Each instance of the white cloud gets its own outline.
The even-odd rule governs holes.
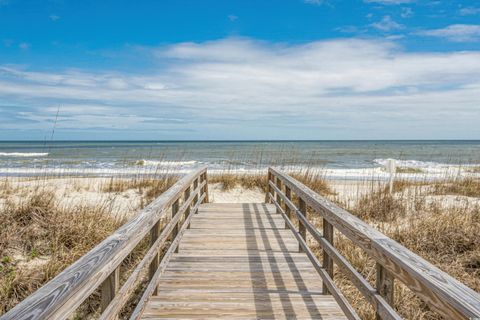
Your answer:
[[[322,0],[304,0],[305,3],[315,5],[321,5],[326,1]]]
[[[231,14],[229,16],[228,14],[228,19],[233,22],[237,20],[238,20],[238,16]]]
[[[464,7],[466,8],[461,8],[459,11],[460,15],[466,16],[469,15],[475,15],[480,14],[480,7]]]
[[[251,132],[255,126],[267,128],[271,123],[286,128],[284,132],[294,132],[300,122],[302,133],[329,125],[329,134],[345,134],[345,126],[352,130],[379,130],[388,138],[388,132],[403,121],[413,121],[428,129],[441,125],[470,131],[480,137],[480,131],[473,123],[480,115],[480,52],[416,53],[406,52],[394,42],[352,39],[321,41],[295,45],[261,42],[248,39],[224,39],[201,43],[184,43],[152,49],[154,58],[161,60],[161,68],[150,70],[146,74],[99,71],[64,70],[55,73],[34,71],[8,66],[0,67],[0,96],[13,104],[32,105],[32,110],[22,117],[42,123],[56,111],[56,106],[62,105],[60,128],[128,128],[132,130],[191,129],[191,122],[195,121],[195,129],[216,131],[216,139],[232,129],[235,124]],[[275,122],[267,120],[276,115]]]
[[[32,46],[29,43],[23,42],[19,44],[19,48],[23,50],[27,50]]]
[[[404,29],[404,26],[394,21],[389,15],[383,17],[381,21],[374,23],[371,24],[372,27],[378,30],[386,32],[391,31]]]
[[[60,16],[53,14],[52,13],[49,17],[52,21],[56,21],[60,19]]]
[[[364,2],[369,3],[377,3],[385,5],[396,5],[410,3],[414,1],[412,0],[364,0]]]
[[[476,41],[480,40],[480,25],[455,24],[440,29],[426,30],[418,32],[419,35],[435,37],[444,38],[450,41],[455,42],[467,42]]]
[[[408,18],[412,17],[414,13],[413,14],[413,10],[409,7],[405,7],[401,9],[401,14],[400,14],[402,18]]]

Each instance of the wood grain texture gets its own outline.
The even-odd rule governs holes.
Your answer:
[[[141,319],[208,319],[213,318],[236,319],[275,318],[282,319],[348,319],[333,297],[322,296],[322,279],[306,254],[298,252],[298,243],[294,234],[289,230],[284,229],[283,217],[276,213],[275,205],[264,204],[201,204],[197,215],[193,216],[190,229],[186,230],[178,247],[178,253],[173,254],[158,281],[158,294],[149,298],[142,312]],[[233,222],[229,224],[223,220]]]
[[[324,238],[323,234],[318,231],[313,224],[308,221],[300,212],[294,204],[284,195],[282,195],[286,205],[288,207],[295,213],[300,222],[318,243],[321,247],[335,262],[342,272],[362,294],[375,309],[382,319],[397,320],[402,319],[388,303],[363,277],[360,273],[355,270],[347,260],[347,259],[340,254],[331,243]]]
[[[100,301],[101,310],[104,311],[108,306],[114,298],[119,288],[120,276],[120,267],[117,267],[110,275],[110,276],[105,279],[100,288],[101,288],[101,303]]]
[[[480,295],[474,291],[412,252],[373,228],[348,212],[317,194],[312,190],[293,178],[275,168],[269,168],[269,172],[272,176],[279,177],[286,186],[290,187],[295,194],[303,199],[314,211],[318,213],[343,234],[364,250],[396,278],[404,283],[434,310],[446,318],[461,319],[480,317]]]
[[[272,201],[277,208],[280,208],[280,213],[285,220],[297,239],[301,247],[303,252],[305,252],[307,256],[318,273],[321,277],[328,290],[333,296],[346,316],[350,320],[360,320],[359,316],[351,305],[335,284],[333,280],[322,266],[305,241],[302,237],[299,232],[296,232],[295,227],[291,221],[287,217],[284,212],[274,200],[273,194],[270,194]],[[303,216],[299,210],[299,215]],[[322,289],[322,295],[324,292],[322,287]]]
[[[134,292],[141,281],[141,276],[142,272],[147,265],[150,265],[149,272],[149,279],[151,280],[157,271],[160,261],[158,260],[160,251],[169,237],[181,217],[181,213],[189,209],[193,199],[198,199],[198,194],[202,191],[203,183],[192,192],[179,209],[179,214],[172,219],[163,229],[160,234],[156,236],[156,240],[151,244],[150,248],[120,289],[118,293],[101,315],[100,320],[115,319],[118,314]],[[151,266],[154,261],[156,261],[156,268],[152,270]],[[188,223],[187,219],[184,223]]]
[[[376,287],[377,291],[385,300],[389,304],[393,306],[394,300],[394,277],[380,264],[376,262]],[[383,319],[382,314],[377,312],[376,317],[377,320]]]
[[[206,172],[206,167],[202,167],[181,179],[169,189],[141,211],[137,215],[89,252],[19,304],[1,317],[2,320],[43,319],[64,319],[82,303],[120,264],[123,260],[165,214],[165,209],[170,207],[173,203],[198,176]]]
[[[187,229],[190,220],[192,219],[193,215],[190,215],[182,226],[180,230],[176,236],[173,240],[169,248],[165,254],[156,272],[147,286],[135,308],[131,315],[130,320],[140,319],[144,309],[149,299],[154,293],[158,292],[158,283],[159,279],[165,270],[167,265],[169,264],[170,259],[177,249],[179,243],[184,233]],[[205,189],[203,187],[206,182],[205,180],[201,182],[202,188],[202,195],[198,197],[198,202],[194,206],[194,210],[197,210],[200,205],[204,200],[206,196],[204,192]]]

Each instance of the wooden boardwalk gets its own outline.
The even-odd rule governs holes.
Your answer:
[[[142,319],[186,318],[191,319],[206,318],[243,319],[249,318],[304,319],[308,318],[323,319],[347,319],[332,295],[322,295],[322,280],[305,253],[299,253],[299,245],[290,229],[285,229],[285,221],[272,204],[211,204],[202,204],[196,215],[192,218],[190,228],[186,230],[180,242],[178,252],[173,254],[158,284],[158,292],[149,299],[142,315]]]
[[[93,316],[101,320],[138,319],[209,319],[213,318],[236,319],[361,319],[338,285],[339,273],[356,289],[375,312],[377,320],[402,320],[396,309],[394,295],[395,282],[400,282],[444,319],[480,319],[480,294],[474,291],[339,206],[329,201],[286,173],[276,168],[268,168],[266,203],[248,204],[209,204],[207,168],[202,166],[181,178],[171,187],[106,239],[0,318],[4,320],[69,319],[82,317],[75,313],[87,299],[98,299],[98,307]],[[375,264],[375,285],[368,281],[337,248],[339,236],[347,238]],[[134,269],[126,270],[124,262],[142,241],[151,243]],[[312,241],[321,251],[321,261],[311,249]]]

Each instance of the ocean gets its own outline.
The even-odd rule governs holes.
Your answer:
[[[442,172],[447,168],[461,168],[480,165],[480,140],[456,141],[425,141],[420,141],[47,141],[0,141],[0,176],[28,176],[44,174],[56,174],[95,175],[104,176],[161,172],[186,172],[199,165],[207,165],[212,172],[228,169],[232,171],[245,172],[264,170],[270,165],[299,169],[308,167],[325,170],[329,176],[340,177],[355,177],[367,175],[373,172],[382,173],[387,159],[396,159],[397,166],[417,168],[429,173]]]

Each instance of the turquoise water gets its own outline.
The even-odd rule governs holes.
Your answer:
[[[476,141],[274,141],[184,141],[69,141],[35,142],[22,141],[0,142],[0,174],[16,173],[31,172],[52,168],[73,170],[100,169],[105,173],[113,173],[130,168],[163,168],[167,167],[187,169],[204,163],[213,169],[228,168],[242,170],[259,169],[272,165],[306,166],[339,169],[375,168],[383,165],[386,158],[398,159],[400,165],[418,167],[428,167],[446,165],[480,165],[480,141]]]

